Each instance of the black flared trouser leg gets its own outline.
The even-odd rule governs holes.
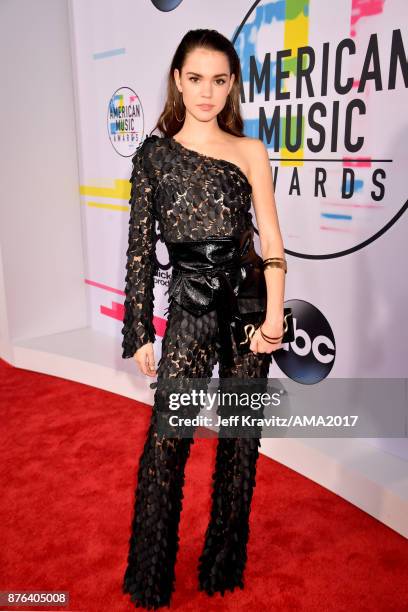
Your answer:
[[[127,565],[123,582],[123,592],[129,593],[136,607],[144,606],[148,609],[169,605],[175,581],[175,567],[179,538],[178,533],[182,504],[185,467],[193,438],[169,437],[158,428],[159,416],[168,409],[165,385],[166,379],[183,378],[209,378],[216,362],[216,346],[217,320],[215,311],[197,318],[173,304],[170,308],[165,334],[162,344],[162,353],[157,370],[158,387],[156,391],[151,421],[143,451],[140,458]]]
[[[204,548],[199,560],[199,588],[211,594],[217,591],[223,593],[228,589],[232,590],[237,586],[244,588],[243,575],[247,559],[247,544],[249,536],[249,517],[255,477],[259,440],[252,438],[247,439],[241,438],[224,439],[219,439],[217,448],[216,467],[213,476],[212,508],[210,522],[206,532]]]
[[[256,466],[259,455],[261,428],[256,427],[250,432],[253,437],[226,437],[227,433],[226,428],[220,427],[215,469],[213,474],[212,505],[209,523],[206,531],[204,545],[198,564],[199,590],[205,590],[210,596],[218,591],[223,595],[226,589],[233,591],[235,587],[244,588],[243,576],[247,559],[247,545],[250,531],[249,519],[254,488],[256,484]],[[220,365],[220,377],[235,379],[241,378],[263,379],[265,384],[272,358],[271,354],[259,354],[249,353],[243,356],[235,355],[235,365],[231,368]]]
[[[131,598],[137,607],[155,608],[169,604],[174,585],[175,576],[174,572],[179,539],[178,528],[182,505],[185,465],[190,452],[191,438],[166,438],[157,434],[157,420],[154,412],[143,452],[140,460],[134,510],[129,547],[128,561],[123,584],[123,591],[131,594]]]

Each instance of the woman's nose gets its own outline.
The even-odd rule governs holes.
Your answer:
[[[212,85],[210,84],[208,85],[203,85],[202,88],[201,93],[204,97],[209,98],[213,97],[212,96]]]

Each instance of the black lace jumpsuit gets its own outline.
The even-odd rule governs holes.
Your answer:
[[[158,269],[155,253],[157,220],[163,242],[190,241],[222,236],[239,236],[253,226],[251,211],[251,186],[242,170],[234,163],[201,154],[185,147],[172,138],[153,135],[146,138],[137,150],[132,161],[130,212],[123,336],[123,358],[130,358],[142,344],[155,341],[155,330],[153,326],[154,276]],[[179,545],[178,527],[182,505],[185,466],[193,438],[168,437],[157,433],[157,414],[163,405],[163,397],[156,388],[151,421],[138,469],[138,478],[127,565],[123,583],[123,593],[129,593],[136,607],[157,608],[169,603],[174,589],[176,556]],[[243,586],[243,575],[246,562],[250,507],[254,487],[259,438],[219,438],[213,479],[212,508],[203,548],[198,565],[198,587],[210,595]],[[171,300],[173,283],[171,278],[169,290],[170,305],[160,359],[157,365],[157,380],[176,377],[210,377],[215,364],[219,362],[219,378],[266,378],[272,359],[271,354],[256,354],[251,351],[243,356],[234,351],[233,364],[224,365],[220,348],[216,310],[197,316],[183,309],[181,305]]]

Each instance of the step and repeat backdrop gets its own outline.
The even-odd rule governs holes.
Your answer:
[[[407,240],[408,62],[408,6],[405,0],[222,0],[121,0],[71,0],[70,20],[75,81],[81,200],[91,327],[116,338],[120,355],[129,210],[131,159],[137,146],[152,129],[164,105],[167,74],[173,54],[183,35],[191,28],[216,28],[232,41],[241,60],[243,86],[241,102],[246,135],[262,139],[268,148],[278,213],[287,257],[286,304],[294,310],[296,340],[275,354],[270,375],[287,377],[306,385],[316,384],[327,377],[406,378],[408,359],[406,245]],[[155,351],[158,359],[166,323],[167,289],[171,273],[167,251],[157,227],[159,272],[155,278]]]

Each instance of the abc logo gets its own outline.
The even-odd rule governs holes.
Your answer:
[[[173,10],[183,1],[181,0],[152,0],[153,5],[159,10],[164,12],[168,12]]]
[[[281,349],[273,352],[273,358],[281,370],[292,380],[305,384],[315,384],[327,377],[333,366],[335,358],[335,339],[331,328],[327,320],[315,306],[303,300],[290,300],[285,303],[285,307],[292,307],[294,327],[294,341],[283,345]]]

